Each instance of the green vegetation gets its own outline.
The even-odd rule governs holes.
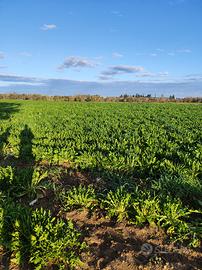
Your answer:
[[[80,255],[87,248],[81,231],[73,225],[72,221],[65,217],[65,213],[73,210],[86,208],[91,212],[101,212],[103,216],[111,218],[116,222],[127,222],[136,226],[155,226],[163,229],[170,241],[181,242],[192,247],[200,246],[202,237],[202,106],[198,104],[120,103],[90,103],[35,101],[11,101],[0,101],[0,214],[1,245],[3,252],[4,265],[8,267],[11,260],[26,270],[31,266],[40,269],[49,265],[57,266],[61,269],[73,268],[81,264]],[[90,176],[90,184],[85,182],[79,185],[72,180],[75,172],[81,172]],[[50,203],[57,205],[57,211],[50,207]]]
[[[83,186],[80,185],[78,188],[74,187],[66,192],[64,192],[64,191],[59,194],[59,197],[61,201],[63,208],[67,211],[72,209],[83,208],[91,209],[96,206],[97,202],[94,188],[90,186],[87,187]]]
[[[115,217],[116,219],[117,217],[117,221],[121,221],[127,218],[128,216],[128,209],[130,205],[131,201],[131,195],[125,191],[123,186],[121,186],[115,191],[109,191],[105,199],[102,200],[102,208],[106,210],[107,211],[107,215],[111,218]]]

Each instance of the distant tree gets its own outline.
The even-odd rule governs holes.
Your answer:
[[[129,95],[128,94],[124,94],[123,97],[125,99],[129,97]]]

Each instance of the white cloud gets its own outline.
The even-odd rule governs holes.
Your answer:
[[[59,69],[63,69],[76,68],[92,68],[96,66],[97,64],[98,63],[93,60],[86,58],[78,56],[71,56],[66,58],[61,66],[59,66]]]
[[[122,58],[123,56],[123,54],[117,52],[113,52],[112,55],[113,58]]]
[[[56,29],[58,27],[54,24],[44,24],[40,29],[45,31],[50,30]]]

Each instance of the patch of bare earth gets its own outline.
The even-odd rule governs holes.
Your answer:
[[[133,225],[125,223],[116,224],[105,218],[97,214],[90,216],[87,210],[81,211],[74,211],[66,213],[66,218],[72,219],[77,227],[84,232],[84,240],[88,246],[88,251],[82,254],[83,265],[76,269],[89,270],[114,270],[157,269],[174,269],[179,270],[202,269],[202,250],[195,250],[182,247],[178,248],[172,244],[166,243],[166,237],[162,230],[152,227],[138,228]]]

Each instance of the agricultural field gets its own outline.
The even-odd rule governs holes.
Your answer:
[[[147,103],[112,103],[33,101],[5,100],[0,102],[0,239],[1,269],[103,269],[107,270],[160,269],[201,269],[202,259],[202,104]]]

